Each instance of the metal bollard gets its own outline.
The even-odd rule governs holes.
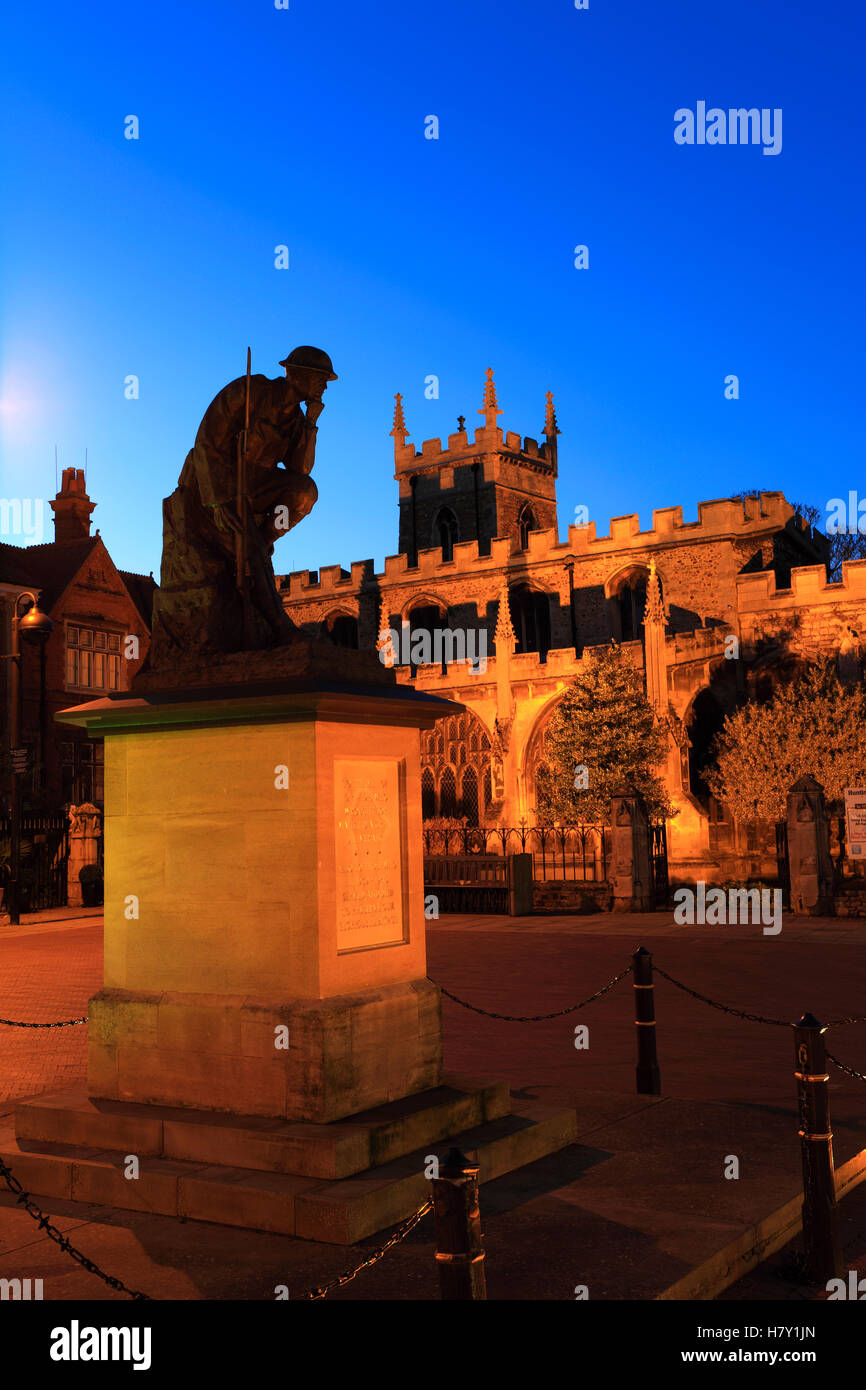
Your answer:
[[[795,1026],[795,1076],[797,1083],[803,1181],[803,1238],[806,1275],[820,1284],[840,1275],[842,1262],[838,1225],[832,1140],[829,1106],[829,1076],[826,1070],[824,1038],[825,1026],[807,1012]]]
[[[442,1162],[439,1177],[432,1180],[437,1264],[439,1269],[440,1295],[443,1300],[486,1300],[486,1287],[478,1192],[478,1165],[472,1163],[456,1148],[451,1148]]]
[[[657,1050],[652,962],[652,954],[642,947],[633,953],[633,981],[635,996],[635,1020],[637,1031],[637,1053],[636,1082],[638,1094],[661,1095],[661,1089]]]

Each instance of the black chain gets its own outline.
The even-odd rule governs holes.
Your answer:
[[[41,1229],[67,1253],[90,1273],[94,1274],[111,1287],[121,1292],[126,1293],[133,1299],[152,1301],[149,1295],[129,1289],[123,1282],[105,1273],[92,1261],[69,1242],[66,1238],[50,1221],[48,1217],[32,1200],[5,1162],[0,1157],[0,1174],[7,1186],[17,1196],[17,1201],[37,1223]]]
[[[705,1003],[722,1011],[743,1019],[775,1026],[794,1027],[795,1023],[765,1017],[724,1005],[705,996],[676,980],[654,962],[653,970],[685,993]],[[866,1016],[854,1016],[831,1021],[823,1027],[839,1027],[866,1022]]]
[[[459,998],[442,986],[438,986],[444,995],[453,1001],[472,1011],[487,1017],[507,1021],[529,1022],[534,1021],[545,1021],[563,1016],[578,1010],[604,995],[629,973],[631,966],[627,966],[624,970],[617,975],[599,990],[581,1002],[558,1011],[546,1014],[533,1016],[511,1016],[481,1008]]]
[[[848,1066],[835,1057],[830,1052],[825,1050],[825,1057],[829,1060],[839,1069],[850,1076],[860,1080],[866,1082],[866,1074],[860,1072],[855,1069]]]
[[[353,1270],[343,1273],[324,1285],[313,1289],[301,1296],[300,1301],[313,1300],[326,1297],[330,1291],[351,1281],[363,1270],[378,1262],[390,1248],[402,1241],[432,1208],[432,1202],[428,1199],[416,1212],[399,1226],[388,1240]]]
[[[688,987],[675,979],[653,962],[653,970],[682,991],[694,998],[726,1013],[745,1020],[775,1026],[790,1028],[794,1026],[791,1022],[768,1018],[760,1015],[754,1014],[722,1004]]]
[[[57,1022],[39,1023],[23,1022],[0,1018],[0,1025],[15,1027],[37,1029],[65,1027],[78,1025],[86,1023],[89,1019],[85,1016],[80,1018]]]

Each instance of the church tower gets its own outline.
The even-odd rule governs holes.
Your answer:
[[[399,485],[399,550],[415,565],[419,551],[440,547],[444,560],[453,559],[454,544],[478,541],[480,554],[489,554],[491,539],[511,537],[521,549],[527,549],[529,531],[556,528],[557,427],[552,395],[548,392],[543,444],[499,427],[497,398],[492,368],[487,370],[481,414],[483,421],[470,440],[463,416],[458,417],[458,432],[449,436],[445,450],[440,439],[426,440],[418,452],[410,441],[401,396],[397,394],[394,424],[395,475]]]

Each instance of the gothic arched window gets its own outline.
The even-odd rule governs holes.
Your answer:
[[[642,640],[644,619],[647,602],[648,571],[642,567],[636,567],[620,577],[612,591],[609,606],[611,633],[615,640],[624,642]],[[661,579],[658,587],[661,594]]]
[[[458,528],[456,516],[452,510],[446,507],[441,509],[438,513],[434,527],[435,543],[441,547],[443,561],[449,562],[454,559],[453,550],[458,538]]]
[[[519,513],[518,520],[519,546],[521,550],[527,550],[529,543],[529,533],[538,529],[537,523],[534,512],[529,504],[525,504]]]
[[[486,813],[492,801],[492,782],[491,771],[489,763],[484,770],[483,779],[483,787],[484,809]]]
[[[546,660],[551,640],[550,607],[548,595],[530,588],[526,585],[519,585],[510,591],[510,603],[512,622],[517,642],[517,653],[537,652],[542,661]]]
[[[635,578],[622,588],[618,596],[622,641],[631,641],[640,639],[647,597],[647,588],[646,579],[641,576]]]
[[[478,788],[477,775],[473,768],[469,767],[463,772],[461,806],[461,816],[465,818],[467,825],[474,827],[479,824]]]
[[[464,818],[468,824],[475,826],[483,823],[491,801],[490,739],[478,717],[467,709],[460,716],[451,716],[438,722],[433,730],[423,731],[421,736],[422,796],[424,818],[428,820],[439,816]]]
[[[335,646],[354,649],[359,649],[359,639],[358,620],[353,616],[345,614],[338,614],[329,624],[327,628],[328,634]]]
[[[417,666],[434,662],[437,648],[435,637],[436,632],[445,625],[445,620],[437,607],[430,605],[415,607],[409,614],[410,640],[410,656],[415,655],[410,663],[414,671]],[[415,639],[418,634],[426,634],[426,639],[419,636],[417,643]]]
[[[456,780],[454,770],[448,765],[442,772],[440,784],[440,816],[448,818],[457,817]]]
[[[423,770],[421,782],[422,798],[422,817],[426,820],[435,817],[435,788],[432,768],[428,767]]]

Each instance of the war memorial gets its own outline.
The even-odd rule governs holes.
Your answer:
[[[248,373],[222,389],[207,410],[174,492],[163,504],[164,544],[150,655],[129,691],[77,706],[58,717],[105,740],[105,943],[103,987],[89,1003],[87,1093],[47,1095],[17,1106],[17,1163],[33,1192],[348,1244],[409,1216],[426,1197],[429,1159],[457,1146],[488,1180],[570,1144],[575,1136],[575,1113],[532,1104],[514,1114],[506,1081],[443,1075],[440,989],[427,978],[421,847],[420,733],[463,707],[401,685],[373,653],[345,650],[293,628],[277,594],[270,558],[281,521],[294,528],[316,503],[312,469],[324,391],[337,378],[325,352],[304,346],[290,354],[278,379]],[[131,1153],[142,1162],[137,1182],[127,1181],[123,1163]]]

